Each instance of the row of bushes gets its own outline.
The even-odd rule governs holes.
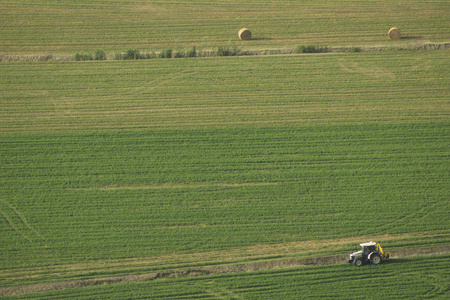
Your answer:
[[[301,46],[297,46],[294,50],[294,53],[324,53],[329,52],[329,50],[326,46],[314,45],[299,45]]]
[[[77,53],[75,55],[75,60],[78,61],[100,60],[106,60],[106,53],[102,50],[95,50],[94,53],[89,52]]]
[[[166,49],[158,53],[152,52],[141,52],[136,49],[131,49],[124,52],[117,53],[112,57],[116,60],[150,59],[155,58],[179,58],[211,56],[231,56],[244,55],[249,54],[240,48],[230,44],[227,46],[220,46],[211,51],[198,51],[194,45],[191,49],[178,49],[174,51],[171,49]],[[75,61],[100,60],[106,60],[108,55],[102,50],[97,50],[92,53],[90,52],[79,53],[75,54]],[[294,48],[294,53],[322,53],[331,52],[331,49],[325,46],[315,45],[301,45]],[[353,47],[349,50],[352,52],[359,52],[362,50],[357,47]]]
[[[191,49],[178,49],[175,51],[172,49],[166,49],[158,53],[152,52],[141,52],[136,49],[130,49],[125,52],[115,53],[111,58],[118,60],[147,59],[158,58],[181,58],[205,56],[233,56],[246,54],[239,48],[234,46],[220,46],[211,51],[198,51],[194,45]],[[75,61],[101,60],[106,60],[108,55],[102,50],[97,50],[93,52],[84,52],[75,54]]]
[[[123,53],[116,53],[114,57],[114,59],[118,60],[137,59],[149,59],[154,57],[154,54],[146,53],[141,53],[136,49],[131,49]],[[74,57],[76,61],[103,60],[107,60],[107,56],[106,53],[102,50],[95,50],[93,53],[89,52],[76,53]]]
[[[329,48],[325,46],[317,45],[302,45],[298,46],[294,49],[294,53],[323,53],[332,52],[332,49]],[[359,47],[352,47],[347,51],[352,52],[360,52],[363,50]]]

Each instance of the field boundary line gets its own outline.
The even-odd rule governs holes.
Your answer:
[[[327,47],[328,51],[321,53],[314,53],[317,54],[348,53],[353,51],[360,52],[373,52],[388,51],[411,50],[425,50],[450,49],[450,42],[421,42],[417,43],[390,45],[343,46],[333,46]],[[74,61],[74,55],[68,54],[34,54],[30,55],[12,54],[4,54],[0,53],[0,62],[10,62],[51,61]],[[295,54],[300,55],[309,55],[312,53],[296,53],[295,48],[270,48],[268,49],[254,49],[242,50],[234,56],[261,56],[284,55],[291,55]],[[214,50],[205,50],[197,52],[196,58],[209,57],[217,56]],[[106,60],[111,61],[115,61],[117,60],[114,55],[106,54]],[[144,59],[141,60],[156,59],[161,52],[155,52],[156,57]],[[177,51],[173,51],[173,54],[177,54]]]

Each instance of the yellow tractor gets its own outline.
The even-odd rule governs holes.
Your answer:
[[[351,253],[348,258],[348,262],[353,264],[358,267],[365,263],[371,263],[376,265],[382,262],[382,260],[385,260],[389,258],[390,254],[389,252],[384,252],[381,245],[372,241],[370,242],[360,244],[361,248],[359,251]]]

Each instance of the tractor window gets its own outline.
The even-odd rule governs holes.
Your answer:
[[[373,246],[367,246],[365,247],[364,248],[364,253],[369,253],[375,251],[375,247]]]

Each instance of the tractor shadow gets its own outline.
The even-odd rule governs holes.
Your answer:
[[[365,262],[361,267],[361,268],[365,268],[369,267],[374,268],[390,265],[397,265],[404,264],[410,262],[410,259],[406,258],[395,258],[393,259],[391,258],[387,260],[384,260],[380,263],[376,265],[373,264],[369,262]]]

